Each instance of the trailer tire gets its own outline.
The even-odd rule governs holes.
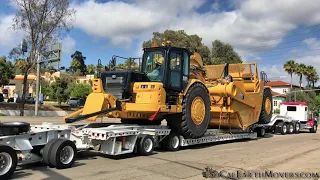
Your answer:
[[[280,127],[280,133],[283,135],[287,134],[288,128],[287,129],[287,124],[283,122],[281,122],[279,123]]]
[[[52,168],[56,167],[50,162],[51,151],[54,143],[63,139],[52,139],[44,146],[42,154],[43,162],[51,168]]]
[[[256,128],[257,136],[260,137],[264,137],[266,132],[266,129],[263,127],[258,127]]]
[[[263,99],[261,109],[259,120],[259,124],[267,124],[271,121],[273,108],[272,103],[272,98],[271,89],[269,88],[265,88],[263,94]]]
[[[142,136],[138,137],[137,144],[137,150],[139,155],[143,156],[147,156],[152,154],[153,152],[153,150],[155,146],[155,142],[152,136],[150,135],[140,135]]]
[[[296,122],[294,128],[294,133],[296,134],[300,133],[300,123],[298,122]]]
[[[75,160],[75,158],[77,154],[77,150],[75,145],[72,141],[65,139],[60,139],[62,140],[57,140],[53,145],[50,156],[50,160],[49,158],[51,164],[58,169],[64,169],[72,167],[73,164]]]
[[[168,136],[167,135],[163,141],[163,146],[164,146],[166,150],[171,151],[178,151],[180,147],[180,141],[179,134],[175,132],[171,132]]]
[[[294,132],[294,127],[293,123],[288,123],[288,124],[287,128],[288,126],[287,134],[293,134]]]
[[[317,122],[314,122],[312,128],[308,130],[312,133],[316,133],[317,131]]]
[[[209,126],[210,116],[210,100],[209,93],[206,87],[201,83],[194,83],[188,90],[184,99],[183,98],[182,110],[181,131],[181,135],[185,138],[199,138],[203,136],[207,130],[208,124]],[[201,118],[201,114],[197,114],[198,110],[202,111],[202,109],[204,114]],[[195,110],[192,108],[196,108],[199,107],[199,109]]]
[[[0,162],[3,167],[4,168],[0,168],[0,179],[9,179],[13,174],[16,169],[17,165],[18,157],[17,159],[17,154],[13,148],[9,146],[4,145],[0,145]]]

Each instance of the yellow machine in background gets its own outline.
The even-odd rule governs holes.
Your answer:
[[[122,123],[145,124],[150,124],[159,125],[162,120],[166,120],[169,127],[175,131],[177,131],[186,138],[197,138],[203,136],[208,128],[235,129],[239,129],[246,130],[256,123],[264,124],[270,121],[272,114],[272,99],[270,87],[265,87],[263,79],[258,77],[258,71],[256,63],[216,65],[210,65],[204,66],[200,54],[196,52],[192,53],[187,49],[175,47],[167,45],[160,47],[145,48],[143,56],[141,72],[127,71],[107,71],[101,74],[101,78],[94,79],[92,87],[93,91],[87,98],[84,108],[68,115],[63,119],[68,123],[83,119],[91,121],[95,121],[97,117],[104,117],[121,118]],[[158,61],[158,57],[163,57],[162,61]]]

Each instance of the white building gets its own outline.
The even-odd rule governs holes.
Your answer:
[[[278,109],[280,109],[280,102],[285,101],[286,97],[286,93],[290,92],[291,84],[286,82],[280,81],[271,81],[266,83],[266,86],[270,86],[272,91],[273,101],[273,110],[276,111]],[[293,84],[292,86],[293,90],[300,88],[298,85]]]

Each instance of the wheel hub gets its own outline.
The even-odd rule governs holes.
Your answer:
[[[172,146],[175,148],[177,148],[179,144],[179,139],[176,135],[172,140]]]
[[[64,164],[69,164],[72,160],[74,156],[74,151],[72,147],[68,146],[64,147],[61,151],[60,156],[60,161]]]
[[[196,97],[193,101],[191,105],[191,117],[193,121],[196,125],[200,125],[203,122],[205,114],[205,104],[201,97]]]
[[[271,101],[269,97],[267,97],[265,103],[265,109],[267,115],[268,113],[268,116],[271,112]]]
[[[286,132],[287,130],[287,129],[286,125],[283,125],[283,132]]]
[[[146,139],[145,143],[144,144],[144,148],[146,152],[150,152],[152,148],[153,143],[151,139]]]
[[[12,160],[11,156],[7,153],[6,152],[2,152],[1,154],[0,152],[0,175],[3,175],[7,173],[10,169],[12,165]]]

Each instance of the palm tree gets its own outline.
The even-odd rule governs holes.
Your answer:
[[[302,63],[301,63],[297,65],[295,72],[300,78],[299,82],[300,86],[301,89],[301,87],[303,74],[304,76],[306,73],[306,66]]]
[[[291,78],[291,83],[290,81],[291,85],[291,90],[292,88],[292,74],[295,73],[296,68],[297,64],[294,60],[290,60],[286,62],[283,67],[284,67],[285,71],[289,74]]]
[[[307,69],[307,74],[306,79],[307,79],[309,84],[311,85],[312,82],[312,87],[314,88],[315,81],[316,83],[319,79],[319,75],[317,73],[316,69],[312,66],[308,66]]]
[[[313,82],[313,77],[315,76],[314,72],[315,74],[315,70],[313,66],[307,66],[306,68],[305,75],[308,82],[309,83],[307,84],[311,86],[311,82]]]
[[[133,58],[129,57],[125,62],[125,67],[129,70],[134,69],[137,65],[137,64]]]

